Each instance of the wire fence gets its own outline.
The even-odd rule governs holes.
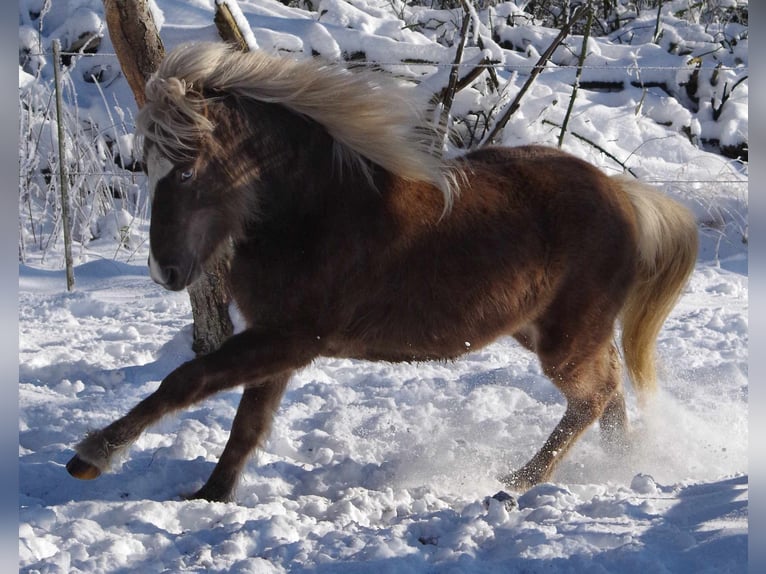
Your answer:
[[[585,64],[581,66],[577,64],[562,64],[550,63],[539,65],[502,62],[461,62],[457,63],[422,60],[417,59],[392,61],[378,60],[369,60],[349,58],[337,61],[355,66],[367,66],[371,67],[392,66],[459,68],[493,68],[504,67],[510,71],[519,70],[530,70],[541,69],[545,70],[588,69],[594,70],[659,71],[692,71],[696,68],[696,64],[690,64],[686,66],[679,66],[624,64]],[[729,66],[720,64],[713,66],[701,66],[701,70],[712,70],[740,72],[749,75],[749,66],[745,65],[737,66]],[[108,52],[89,53],[79,52],[67,52],[61,51],[61,56],[78,57],[112,57],[117,58],[117,54]],[[52,52],[27,52],[26,56],[47,57],[52,56]],[[693,56],[688,57],[693,60]]]
[[[487,61],[484,53],[484,60],[453,62],[442,62],[422,60],[370,60],[349,58],[339,62],[354,66],[385,67],[401,66],[403,67],[444,68],[496,69],[501,68],[509,72],[540,70],[544,72],[567,70],[625,71],[640,74],[647,71],[666,72],[693,72],[703,70],[720,72],[725,71],[735,72],[740,79],[747,79],[749,72],[748,65],[728,66],[719,63],[714,66],[703,66],[701,62],[695,62],[690,55],[688,66],[681,66],[630,64],[613,63],[605,64],[557,64],[549,61],[542,64],[524,64],[516,62],[503,62]],[[648,183],[664,185],[671,184],[687,184],[691,185],[720,184],[740,186],[748,185],[747,177],[740,179],[687,179],[643,178]],[[67,170],[66,175],[71,177],[84,176],[92,176],[126,178],[135,181],[143,177],[143,172],[122,168],[116,165],[114,171],[86,170],[88,171]],[[73,58],[118,58],[115,52],[100,52],[96,53],[67,51],[60,51],[58,55]],[[28,51],[25,55],[39,57],[53,57],[52,51]],[[59,178],[61,173],[55,170],[48,170],[47,176]]]
[[[544,46],[530,44],[530,50],[506,49],[493,38],[494,46],[503,48],[504,58],[496,57],[498,53],[475,42],[464,55],[468,17],[465,13],[460,36],[441,44],[446,50],[437,52],[415,51],[411,57],[373,59],[364,52],[343,52],[341,56],[319,57],[326,62],[336,62],[351,68],[375,68],[402,79],[420,82],[426,77],[439,78],[446,77],[445,70],[451,71],[448,85],[432,97],[431,104],[442,108],[442,118],[455,123],[464,133],[465,140],[455,144],[457,148],[471,149],[494,141],[530,85],[540,77],[551,78],[553,83],[562,83],[571,85],[570,111],[574,102],[577,89],[593,92],[638,88],[645,90],[657,88],[672,98],[683,98],[684,84],[704,79],[723,84],[723,97],[716,91],[718,113],[735,88],[750,77],[747,63],[732,65],[707,57],[716,53],[725,54],[723,44],[717,47],[699,47],[685,55],[678,65],[668,65],[663,58],[637,58],[615,60],[597,55],[587,62],[584,49],[590,46],[587,34],[573,43],[564,42],[570,28],[561,29],[555,40],[543,50]],[[37,175],[48,180],[43,186],[43,207],[47,209],[57,181],[72,180],[72,184],[96,185],[99,193],[82,193],[77,199],[76,211],[81,221],[74,226],[89,227],[106,210],[114,214],[126,205],[130,194],[134,219],[148,220],[149,208],[145,185],[146,177],[142,171],[141,158],[126,158],[110,148],[105,156],[112,155],[111,161],[80,161],[65,167],[61,157],[54,159],[62,165],[60,170],[50,155],[45,171],[37,170]],[[104,94],[107,87],[122,75],[119,65],[119,56],[113,52],[63,51],[57,48],[55,58],[50,50],[36,50],[32,46],[19,55],[41,71],[39,57],[54,64],[57,77],[61,71],[73,72],[80,59],[100,59],[95,68],[85,69],[85,81],[95,86],[101,96],[107,117],[112,120],[112,111]],[[722,157],[721,170],[686,169],[652,174],[644,168],[641,179],[647,183],[674,188],[684,194],[697,186],[724,186],[744,190],[733,194],[740,197],[744,214],[747,209],[746,193],[748,182],[746,167],[738,169],[730,156],[728,160]],[[569,110],[561,126],[549,119],[542,119],[542,123],[550,126],[550,133],[560,130],[558,144],[560,148],[565,134],[569,134],[583,145],[591,145],[603,169],[627,172],[636,175],[633,169],[640,168],[641,155],[636,151],[654,138],[642,142],[632,151],[616,145],[623,160],[610,153],[613,142],[603,143],[603,136],[583,136],[568,126]],[[42,247],[45,233],[48,243],[55,241],[62,226],[60,211],[46,212],[35,221],[28,193],[26,206],[23,197],[24,176],[31,182],[30,164],[23,168],[20,161],[20,215],[24,217],[23,210],[28,208],[28,224],[34,240]],[[120,116],[121,125],[111,121],[94,127],[98,134],[72,126],[80,122],[73,113],[69,119],[72,139],[83,138],[74,144],[85,151],[82,155],[96,155],[88,147],[93,145],[94,137],[101,141],[106,132],[121,130],[120,135],[129,135],[130,123]],[[464,118],[465,108],[453,115],[450,107],[455,93],[470,86],[475,87],[479,78],[487,78],[486,82],[478,85],[483,98],[487,97],[488,107],[472,111]],[[698,132],[692,139],[690,127],[686,136],[702,149],[711,149],[708,141]],[[75,107],[78,96],[72,78],[68,75],[67,95]],[[730,218],[745,231],[740,234],[746,239],[747,222],[739,213]],[[146,239],[142,234],[131,247],[132,258]],[[274,53],[285,53],[286,57],[310,57],[274,47]],[[57,122],[61,134],[61,113],[54,119],[49,109],[49,122]],[[526,77],[514,100],[509,95]],[[111,72],[93,74],[92,70],[110,68]],[[20,237],[20,259],[24,251],[24,238]],[[453,58],[451,54],[454,47],[461,56]],[[456,22],[439,24],[453,25],[456,32],[459,27]],[[747,162],[747,141],[742,155]],[[485,23],[476,21],[475,26],[486,27]],[[467,124],[475,119],[476,123],[472,128]],[[437,128],[443,127],[439,120],[435,120]],[[435,55],[444,56],[444,61],[439,61]],[[125,236],[130,236],[130,223]],[[667,136],[677,137],[680,131]],[[682,105],[689,106],[688,98]],[[62,87],[56,86],[57,95]],[[727,62],[737,62],[732,57]],[[571,72],[576,72],[573,82]]]

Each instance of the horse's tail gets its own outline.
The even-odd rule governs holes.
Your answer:
[[[661,327],[680,296],[696,262],[698,247],[698,232],[695,218],[689,210],[652,187],[622,176],[616,176],[615,179],[628,196],[633,207],[638,231],[638,274],[621,313],[622,331],[622,345],[626,367],[640,402],[644,403],[656,390],[655,345]]]

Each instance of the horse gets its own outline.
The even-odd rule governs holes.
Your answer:
[[[246,461],[264,442],[291,375],[323,356],[390,362],[453,361],[502,337],[512,337],[537,356],[542,370],[566,399],[566,411],[540,450],[521,468],[498,477],[505,487],[519,493],[550,479],[557,464],[588,427],[598,421],[605,446],[623,448],[629,433],[621,372],[623,362],[642,406],[656,390],[655,345],[660,329],[682,293],[697,260],[697,224],[690,210],[655,188],[624,176],[608,176],[587,162],[556,148],[541,146],[488,146],[445,158],[443,142],[411,85],[381,74],[321,61],[239,51],[218,41],[184,44],[169,53],[146,84],[146,101],[136,118],[151,199],[149,271],[154,282],[174,292],[189,286],[223,250],[229,249],[229,292],[247,325],[214,351],[181,364],[127,414],[102,429],[91,431],[78,443],[66,469],[76,478],[92,479],[107,471],[147,427],[163,417],[226,389],[244,388],[225,448],[205,484],[186,498],[231,501]]]

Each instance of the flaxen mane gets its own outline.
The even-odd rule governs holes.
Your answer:
[[[441,147],[434,131],[416,107],[406,87],[367,71],[349,70],[340,65],[311,59],[295,60],[259,52],[241,52],[223,43],[193,43],[186,49],[177,49],[168,55],[146,86],[147,103],[137,117],[138,132],[160,148],[161,152],[173,161],[187,160],[194,156],[199,138],[213,131],[214,126],[204,113],[210,98],[230,94],[265,102],[280,104],[323,125],[336,142],[335,155],[341,165],[360,167],[369,176],[368,160],[405,179],[433,184],[444,194],[445,204],[450,207],[456,189],[456,168],[441,160]]]

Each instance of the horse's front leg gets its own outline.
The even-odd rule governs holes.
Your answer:
[[[284,376],[306,365],[320,354],[319,341],[316,337],[304,337],[247,330],[230,338],[216,351],[183,364],[167,376],[156,391],[133,408],[128,414],[101,430],[90,432],[75,448],[77,454],[67,463],[67,470],[76,478],[93,479],[109,469],[114,458],[129,447],[145,429],[169,413],[187,407],[220,391],[242,385],[257,387],[271,378]]]
[[[214,470],[204,486],[188,498],[215,501],[229,501],[232,496],[242,470],[249,456],[256,448],[261,446],[268,434],[272,421],[290,377],[291,373],[286,373],[271,378],[256,386],[246,387],[239,405],[226,446]]]

